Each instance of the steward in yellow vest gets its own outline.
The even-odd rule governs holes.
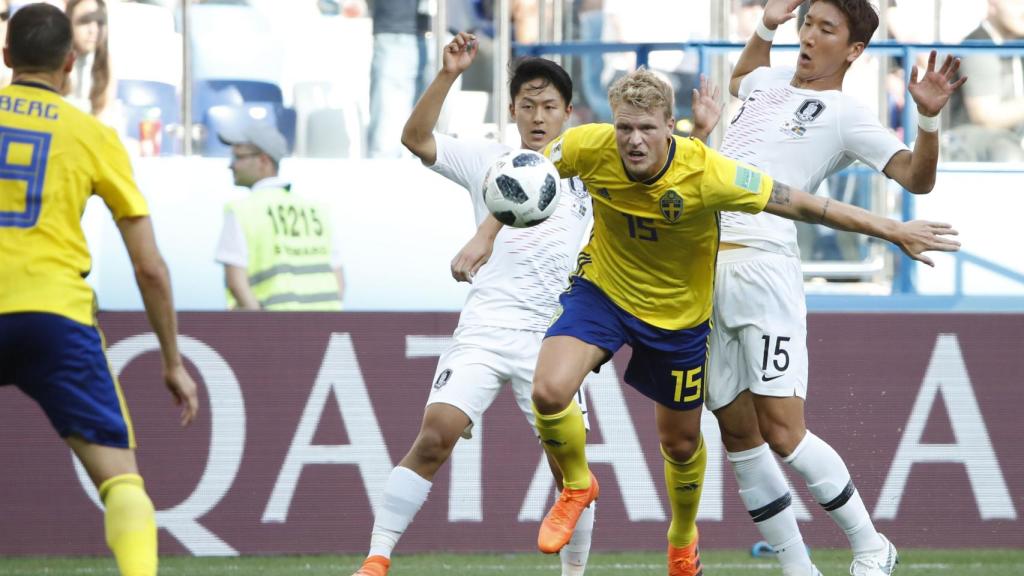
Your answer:
[[[253,191],[246,197],[228,204],[225,210],[224,226],[217,252],[217,260],[224,264],[229,307],[241,309],[285,310],[341,310],[344,282],[336,251],[329,209],[324,205],[291,193],[289,184],[277,177],[278,166],[288,149],[284,138],[273,126],[253,123],[232,131],[224,131],[219,134],[221,141],[232,146],[232,161],[230,165],[236,185],[249,187]]]

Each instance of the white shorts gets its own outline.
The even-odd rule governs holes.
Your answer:
[[[452,405],[465,413],[471,421],[461,436],[467,439],[472,437],[472,429],[500,392],[503,383],[509,383],[518,406],[536,435],[532,405],[532,382],[538,355],[544,336],[544,332],[477,326],[465,326],[457,329],[453,335],[454,342],[439,358],[427,404],[442,403]],[[583,383],[576,395],[576,400],[582,411],[586,430],[590,428]]]
[[[806,308],[800,259],[753,248],[719,251],[717,263],[706,406],[713,411],[728,405],[745,389],[762,396],[806,398],[808,363],[806,340]]]

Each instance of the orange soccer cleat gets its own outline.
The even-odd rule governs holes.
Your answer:
[[[538,536],[538,547],[541,552],[551,554],[558,553],[570,540],[576,525],[584,509],[590,506],[599,497],[599,486],[595,476],[590,472],[590,487],[586,489],[576,490],[564,488],[559,498],[542,521]]]
[[[387,576],[390,565],[390,560],[382,556],[374,555],[365,559],[362,565],[352,576]]]
[[[703,574],[698,545],[698,540],[696,537],[689,545],[682,547],[676,547],[669,544],[668,549],[668,576],[702,576]]]

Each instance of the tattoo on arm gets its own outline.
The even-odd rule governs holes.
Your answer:
[[[831,200],[827,198],[824,204],[821,214],[819,218],[819,224],[824,224],[826,217],[827,211]]]
[[[790,204],[791,192],[791,188],[785,184],[777,181],[773,181],[773,185],[769,202],[777,204],[786,205]]]

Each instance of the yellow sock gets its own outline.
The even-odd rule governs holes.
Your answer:
[[[664,461],[665,481],[672,511],[672,519],[668,533],[668,541],[674,547],[684,547],[691,543],[697,535],[696,518],[703,486],[707,457],[704,441],[701,437],[699,446],[695,454],[685,463],[677,462],[665,453],[664,446],[661,450]]]
[[[154,507],[144,488],[143,480],[138,474],[122,474],[106,480],[99,488],[100,497],[105,506],[105,524],[106,540],[114,555],[122,576],[156,576],[158,562],[157,553],[157,533]]]
[[[544,450],[555,459],[562,471],[564,487],[576,490],[590,488],[590,475],[585,452],[586,433],[581,410],[577,402],[571,402],[569,406],[561,412],[553,415],[542,415],[534,405],[535,422]]]

